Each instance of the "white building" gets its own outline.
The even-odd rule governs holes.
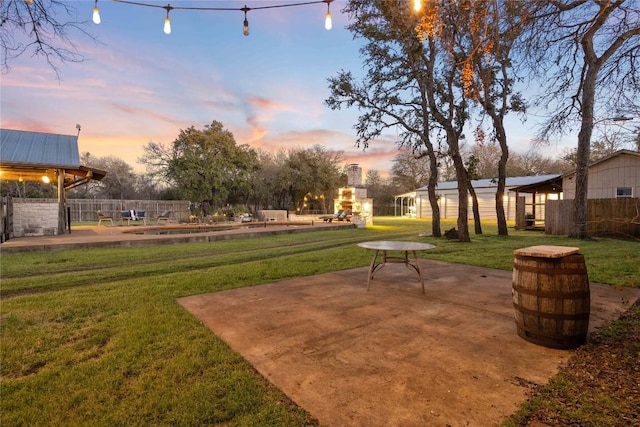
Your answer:
[[[539,207],[536,216],[544,217],[543,207],[546,197],[561,198],[561,194],[548,194],[543,192],[527,194],[518,194],[509,190],[519,187],[540,183],[558,178],[561,176],[554,173],[554,175],[546,175],[506,178],[505,187],[505,194],[503,198],[506,220],[516,220],[516,197],[521,196],[531,199],[526,201],[527,205]],[[483,179],[479,180],[471,180],[477,196],[481,220],[496,219],[495,198],[497,187],[497,179]],[[458,181],[438,182],[436,189],[441,219],[458,219]],[[432,218],[432,212],[428,196],[427,185],[416,190],[415,195],[415,204],[416,218]],[[469,211],[471,220],[471,199],[469,195]]]

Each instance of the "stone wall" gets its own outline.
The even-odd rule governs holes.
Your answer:
[[[12,237],[23,237],[49,235],[56,235],[58,231],[58,202],[25,202],[18,199],[13,199],[13,230]]]
[[[287,210],[262,210],[258,212],[258,221],[278,221],[282,222],[287,221]]]

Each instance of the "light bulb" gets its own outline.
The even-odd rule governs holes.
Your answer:
[[[96,3],[93,9],[93,21],[95,24],[99,24],[101,23],[101,19],[100,15],[99,10]]]
[[[171,34],[171,24],[170,19],[168,16],[165,18],[164,25],[164,33],[167,34]]]
[[[327,4],[327,12],[325,18],[325,29],[327,30],[331,30],[332,26],[332,20],[330,10],[330,4],[332,0],[324,0]]]
[[[248,36],[250,34],[248,20],[245,18],[243,26],[243,35]]]
[[[422,6],[422,1],[420,0],[414,0],[414,10],[415,12],[419,12],[421,10]]]

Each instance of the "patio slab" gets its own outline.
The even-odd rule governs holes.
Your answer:
[[[245,358],[267,379],[326,426],[468,426],[494,425],[517,410],[533,384],[545,384],[571,356],[572,351],[544,348],[517,337],[511,293],[511,272],[420,259],[425,279],[426,294],[422,295],[416,273],[401,264],[389,264],[375,273],[370,292],[366,290],[367,267],[282,281],[263,285],[183,298],[177,301]],[[640,289],[619,289],[600,284],[591,284],[591,306],[590,331],[617,317],[640,297]]]

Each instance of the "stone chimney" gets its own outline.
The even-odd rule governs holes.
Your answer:
[[[350,164],[347,168],[347,180],[348,178],[347,185],[349,187],[362,187],[362,168],[357,164]]]

